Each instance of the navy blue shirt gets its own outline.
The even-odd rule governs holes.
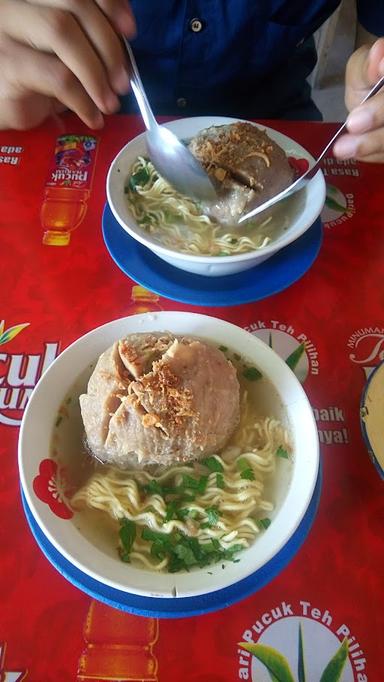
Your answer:
[[[198,114],[227,115],[255,118],[321,118],[310,98],[310,89],[306,80],[317,60],[312,35],[340,4],[338,0],[130,0],[137,23],[137,36],[132,44],[150,101],[157,114],[181,114],[185,116]],[[382,35],[384,31],[384,0],[361,0],[357,3],[360,23],[371,33]],[[126,111],[135,106],[129,96],[123,105]]]

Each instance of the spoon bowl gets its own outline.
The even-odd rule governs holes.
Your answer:
[[[202,166],[189,150],[187,146],[182,143],[172,131],[158,124],[148,101],[139,73],[133,52],[127,39],[123,36],[123,41],[130,60],[131,68],[130,83],[147,130],[146,137],[147,148],[153,164],[160,175],[164,178],[179,192],[198,201],[215,201],[217,197],[213,184]]]
[[[211,181],[201,165],[189,150],[187,146],[181,142],[170,129],[157,125],[157,129],[150,129],[146,134],[146,142],[149,154],[154,165],[160,174],[180,193],[199,201],[215,201],[217,197],[216,192]]]

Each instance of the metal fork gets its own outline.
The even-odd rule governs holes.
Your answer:
[[[285,189],[267,201],[245,214],[241,216],[238,222],[241,223],[264,211],[275,204],[302,189],[312,179],[319,169],[322,161],[327,152],[333,145],[338,137],[342,134],[346,127],[348,121],[345,121],[332,138],[323,150],[312,166],[289,186]],[[375,95],[384,85],[384,75],[370,91],[362,101],[360,104],[362,104]]]

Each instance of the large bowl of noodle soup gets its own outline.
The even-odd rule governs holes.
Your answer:
[[[240,228],[223,229],[204,224],[209,220],[191,201],[173,192],[170,218],[162,204],[156,201],[156,192],[150,191],[145,198],[147,210],[137,209],[131,200],[130,185],[132,177],[140,178],[144,173],[154,173],[156,169],[149,167],[144,133],[132,140],[120,151],[111,164],[107,178],[106,187],[108,202],[116,220],[127,233],[168,263],[185,271],[207,276],[221,276],[243,271],[261,263],[297,239],[313,224],[320,214],[325,200],[325,180],[320,170],[301,192],[281,202],[266,213],[256,217],[252,223],[246,223]],[[236,119],[224,117],[194,117],[165,123],[180,139],[189,140],[205,128],[233,123]],[[266,126],[259,126],[282,148],[288,157],[305,160],[311,163],[315,160],[302,146],[292,139]],[[188,230],[174,217],[175,212],[190,221],[192,212],[197,212],[199,219],[194,218]],[[212,244],[212,231],[218,232],[214,242],[216,255],[207,255],[206,244]],[[149,226],[153,223],[159,224],[155,232],[149,232]],[[255,247],[250,246],[250,237]]]
[[[62,556],[83,573],[106,585],[128,593],[150,597],[190,597],[208,594],[235,584],[261,568],[285,547],[305,516],[313,494],[318,476],[319,456],[317,429],[309,402],[298,380],[286,364],[273,350],[252,334],[224,321],[202,315],[178,312],[163,312],[138,315],[116,320],[91,331],[68,347],[46,371],[34,391],[24,415],[19,439],[19,467],[22,489],[30,511],[43,534]],[[236,554],[236,562],[230,558],[202,567],[195,564],[188,569],[173,573],[155,570],[134,561],[128,563],[122,562],[117,549],[117,535],[106,529],[92,510],[78,510],[70,501],[86,477],[82,441],[83,432],[78,401],[79,394],[84,391],[96,360],[115,340],[136,332],[153,332],[167,330],[176,335],[188,335],[225,349],[229,354],[233,348],[238,358],[245,359],[247,366],[260,373],[255,381],[248,381],[247,389],[259,411],[258,417],[265,425],[278,420],[286,436],[286,441],[278,440],[273,444],[272,468],[268,465],[259,482],[249,479],[241,466],[237,475],[246,494],[248,485],[260,485],[262,504],[258,517],[262,522],[254,538]],[[207,474],[216,480],[217,469]],[[218,493],[223,500],[227,492],[221,489]]]

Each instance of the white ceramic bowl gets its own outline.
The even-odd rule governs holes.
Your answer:
[[[192,273],[209,276],[227,275],[248,269],[262,262],[298,238],[313,224],[320,214],[325,200],[325,180],[320,170],[303,191],[304,197],[302,210],[293,216],[291,225],[280,237],[264,248],[246,253],[221,257],[184,254],[160,245],[137,224],[131,212],[124,191],[124,187],[131,168],[138,155],[146,155],[145,134],[141,134],[128,143],[117,155],[111,165],[108,173],[106,187],[108,202],[117,221],[132,237],[147,247],[158,256],[172,265]],[[232,123],[237,119],[222,117],[194,117],[175,121],[165,124],[181,139],[189,139],[201,130],[210,126]],[[282,147],[288,156],[306,159],[312,163],[313,158],[303,147],[290,138],[268,127],[261,126],[273,140]]]
[[[131,593],[152,597],[183,597],[207,594],[236,583],[255,572],[270,560],[286,545],[305,515],[313,493],[318,475],[319,457],[317,429],[309,402],[300,384],[293,373],[278,355],[254,335],[224,321],[203,315],[180,312],[160,312],[133,316],[113,321],[86,334],[65,350],[46,371],[35,389],[25,412],[21,428],[19,444],[19,468],[22,488],[32,514],[45,536],[64,557],[86,574],[109,586]],[[159,574],[121,562],[113,542],[96,543],[77,528],[82,523],[78,513],[72,515],[55,494],[55,470],[50,455],[50,445],[59,407],[78,377],[82,377],[81,393],[91,373],[90,364],[117,339],[129,333],[165,330],[178,334],[194,335],[234,349],[257,366],[276,389],[286,410],[294,447],[293,457],[289,460],[278,458],[273,497],[275,511],[271,514],[272,524],[256,540],[252,546],[240,554],[238,563],[228,562],[224,571],[221,563],[187,573]],[[74,423],[68,430],[68,439],[73,438]]]

